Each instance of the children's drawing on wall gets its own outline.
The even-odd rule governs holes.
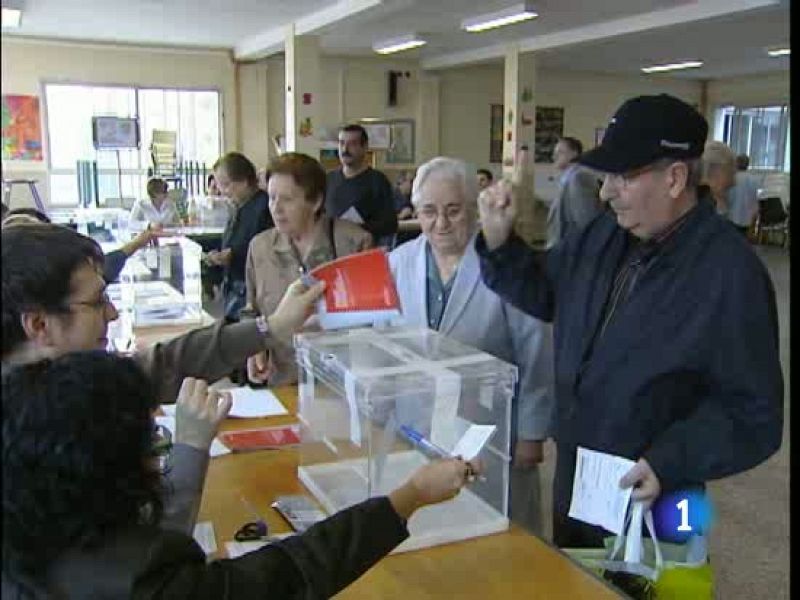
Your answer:
[[[2,160],[28,160],[43,161],[41,124],[40,117],[39,100],[38,96],[16,95],[2,95]]]

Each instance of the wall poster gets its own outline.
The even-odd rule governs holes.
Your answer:
[[[39,100],[38,96],[18,95],[2,95],[2,160],[28,160],[39,161],[43,160],[41,123],[40,116]]]

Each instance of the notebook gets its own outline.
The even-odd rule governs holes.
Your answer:
[[[299,425],[294,425],[223,432],[217,436],[227,448],[234,452],[268,449],[273,449],[300,444]]]

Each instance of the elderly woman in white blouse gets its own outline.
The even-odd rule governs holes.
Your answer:
[[[413,184],[411,200],[419,219],[422,235],[395,249],[389,257],[401,302],[405,324],[425,326],[514,364],[519,368],[520,378],[512,408],[512,437],[511,518],[536,533],[541,533],[538,464],[542,461],[543,441],[550,436],[554,403],[553,376],[554,370],[551,326],[523,313],[501,299],[481,281],[478,257],[474,249],[474,239],[477,232],[477,179],[475,170],[459,159],[438,157],[420,166]]]

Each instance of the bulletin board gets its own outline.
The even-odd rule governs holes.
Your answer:
[[[553,163],[552,155],[553,150],[559,138],[563,136],[564,120],[564,111],[563,107],[550,107],[536,106],[535,129],[535,148],[534,163]]]

